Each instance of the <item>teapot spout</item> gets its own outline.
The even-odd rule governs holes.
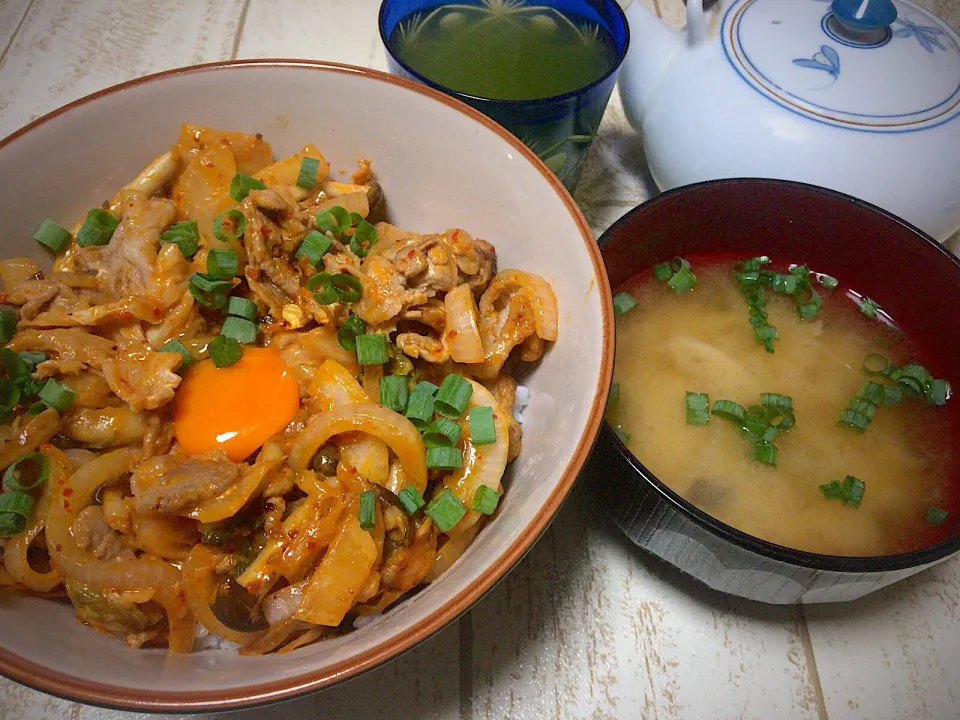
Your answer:
[[[625,10],[629,25],[631,37],[630,48],[622,66],[619,82],[619,91],[627,118],[633,127],[639,130],[647,101],[659,83],[662,75],[676,53],[687,46],[686,33],[671,28],[652,12],[639,0],[634,0]]]

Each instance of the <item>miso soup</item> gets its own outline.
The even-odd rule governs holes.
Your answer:
[[[691,258],[689,271],[678,264],[658,268],[659,280],[648,270],[623,289],[637,302],[621,294],[617,333],[615,390],[607,415],[635,456],[664,483],[699,509],[746,533],[780,545],[809,552],[849,556],[877,556],[919,549],[946,538],[957,517],[957,419],[948,385],[934,373],[916,387],[928,360],[879,305],[830,279],[776,262],[761,264],[762,283],[750,288],[754,276],[729,259]]]

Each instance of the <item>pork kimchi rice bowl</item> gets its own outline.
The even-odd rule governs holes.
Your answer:
[[[523,269],[499,269],[494,246],[458,227],[421,235],[385,223],[375,161],[361,160],[349,183],[334,181],[322,152],[312,145],[276,162],[264,137],[186,124],[173,147],[83,218],[39,218],[35,239],[52,253],[54,270],[44,273],[31,258],[0,260],[4,310],[0,310],[0,469],[4,476],[0,502],[0,584],[4,590],[73,603],[78,620],[135,647],[163,647],[178,653],[230,643],[242,654],[285,652],[348,631],[436,579],[456,561],[499,508],[504,471],[522,447],[520,416],[527,393],[517,382],[559,336],[557,299],[546,280]]]

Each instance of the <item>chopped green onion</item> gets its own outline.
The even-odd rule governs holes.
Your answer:
[[[327,253],[332,245],[332,240],[317,230],[311,230],[304,239],[296,253],[295,257],[298,259],[304,257],[315,267],[319,266],[322,261],[323,255]]]
[[[884,386],[880,384],[868,380],[863,382],[855,397],[857,399],[866,401],[876,406],[882,404],[885,396]]]
[[[777,450],[776,446],[769,442],[765,441],[757,442],[753,447],[752,454],[754,459],[764,464],[771,466],[777,466]]]
[[[368,490],[359,494],[359,523],[362,530],[367,531],[373,530],[376,524],[376,497],[374,491]]]
[[[486,515],[492,515],[495,511],[499,501],[500,495],[495,489],[485,485],[480,485],[476,490],[473,497],[471,507],[473,511]]]
[[[839,481],[832,481],[828,483],[822,484],[819,487],[825,498],[829,500],[834,499],[844,499],[844,491]]]
[[[389,361],[389,356],[387,339],[386,335],[380,334],[365,334],[356,336],[356,346],[358,361],[359,365],[381,365]]]
[[[786,395],[775,393],[761,393],[760,398],[760,405],[767,408],[777,408],[792,411],[793,407],[792,397]]]
[[[19,358],[28,368],[27,372],[33,372],[38,364],[47,360],[47,355],[43,352],[35,351],[21,351],[18,355]]]
[[[697,286],[698,282],[694,274],[687,268],[682,268],[674,274],[667,283],[667,286],[679,294],[692,290]]]
[[[857,303],[862,313],[872,319],[876,318],[878,312],[880,307],[875,301],[868,297],[862,297]]]
[[[191,294],[200,305],[210,308],[221,309],[227,305],[227,294],[233,286],[229,280],[218,280],[196,272],[190,277],[188,288]]]
[[[412,515],[426,504],[422,496],[415,486],[409,486],[404,488],[398,493],[397,497],[400,502],[408,514]]]
[[[945,521],[948,516],[948,512],[936,506],[930,505],[925,516],[926,521],[935,526],[939,526]]]
[[[435,398],[435,410],[441,415],[452,418],[459,418],[466,409],[473,392],[473,386],[465,379],[456,373],[445,376]]]
[[[247,344],[252,344],[256,342],[258,334],[258,329],[256,324],[245,318],[230,316],[225,319],[221,328],[221,335],[229,338],[233,338],[240,343]]]
[[[707,394],[688,392],[686,394],[686,423],[692,425],[705,425],[709,424],[709,398]]]
[[[233,249],[221,248],[213,248],[208,251],[206,263],[207,277],[216,280],[228,280],[233,278],[237,275],[238,269],[238,258],[237,253]]]
[[[468,419],[470,430],[470,441],[475,446],[488,444],[492,444],[496,442],[496,429],[494,421],[493,408],[490,406],[476,406],[469,409],[468,414]]]
[[[607,409],[614,407],[619,403],[621,389],[618,382],[612,382],[606,406]]]
[[[318,159],[309,157],[302,157],[300,168],[296,182],[297,187],[307,190],[311,190],[316,186],[320,162]]]
[[[243,352],[242,345],[234,338],[223,335],[218,335],[209,342],[207,350],[211,359],[216,367],[221,368],[231,366],[241,359]]]
[[[613,297],[613,302],[614,312],[616,316],[621,316],[628,312],[638,305],[637,300],[630,294],[626,292],[622,292]]]
[[[430,422],[422,432],[424,445],[428,448],[439,447],[451,447],[456,445],[460,438],[461,432],[460,424],[448,418],[441,417]]]
[[[746,413],[743,407],[737,403],[729,400],[718,400],[713,405],[711,413],[725,420],[733,422],[741,426],[746,418]]]
[[[772,424],[767,426],[761,435],[760,443],[764,444],[765,443],[767,444],[772,443],[778,433],[778,427]]]
[[[832,276],[824,274],[820,274],[818,277],[821,286],[827,289],[832,290],[837,288],[839,284],[838,280]]]
[[[358,224],[365,219],[358,213],[354,212],[350,212],[349,215],[351,225],[354,226],[358,225]]]
[[[466,508],[463,504],[449,488],[445,488],[433,498],[424,511],[427,516],[431,518],[439,530],[445,533],[453,529],[466,513]],[[439,448],[435,450],[451,450],[448,448]]]
[[[307,281],[306,286],[309,291],[313,293],[313,297],[319,305],[329,305],[339,300],[339,294],[332,283],[332,277],[329,273],[323,272],[313,274]]]
[[[31,416],[35,416],[47,410],[49,407],[44,401],[39,400],[29,405],[28,412]]]
[[[362,296],[362,283],[354,276],[344,272],[330,276],[330,282],[332,286],[336,291],[341,301],[347,303],[356,302],[360,300]]]
[[[439,387],[425,381],[418,383],[410,395],[405,415],[418,428],[425,426],[432,419],[434,412],[434,396]]]
[[[762,436],[768,426],[766,420],[752,414],[748,413],[742,423],[742,427],[749,435],[756,436]]]
[[[197,362],[196,359],[179,339],[171,339],[160,348],[160,352],[166,352],[179,353],[181,356],[180,370],[185,370]]]
[[[846,506],[856,509],[860,507],[865,491],[865,483],[854,476],[847,475],[842,484],[843,495]]]
[[[854,411],[846,410],[842,412],[838,425],[852,428],[861,433],[865,431],[870,422],[870,418]]]
[[[798,291],[800,280],[795,274],[786,274],[774,273],[771,279],[771,289],[775,292],[792,295]]]
[[[926,395],[926,390],[933,378],[926,368],[918,363],[911,362],[907,365],[899,369],[897,381],[908,393],[918,396]]]
[[[780,433],[785,432],[794,427],[796,423],[795,416],[791,410],[783,409],[779,409],[775,415],[769,419],[770,426],[774,427]]]
[[[901,403],[903,399],[903,393],[899,386],[884,386],[884,396],[882,404],[890,406],[893,405],[897,405]]]
[[[62,413],[70,407],[76,397],[75,391],[51,378],[43,385],[38,394],[39,399],[49,406]]]
[[[655,279],[661,282],[669,280],[673,276],[673,271],[669,262],[665,262],[654,266],[653,270]]]
[[[26,493],[17,491],[10,491],[0,495],[0,537],[11,537],[24,531],[28,525],[35,501],[32,496]]]
[[[236,240],[240,238],[244,235],[246,226],[246,218],[238,209],[232,209],[222,213],[215,218],[213,222],[213,233],[218,240],[225,242]],[[227,225],[226,231],[224,228],[225,221]]]
[[[351,219],[348,211],[344,208],[340,206],[335,206],[320,212],[315,216],[320,232],[338,234],[348,229],[351,225]]]
[[[358,257],[364,258],[377,241],[378,234],[375,226],[365,220],[361,220],[357,226],[350,241],[350,250]]]
[[[927,403],[934,405],[941,406],[945,404],[950,395],[951,387],[948,381],[941,379],[932,379],[929,384],[926,391]]]
[[[408,391],[407,380],[404,376],[396,375],[389,375],[379,378],[379,404],[389,408],[400,413],[404,413],[406,409],[408,401]]]
[[[66,246],[72,236],[68,230],[46,218],[33,236],[35,240],[55,253],[60,253]]]
[[[160,235],[160,239],[161,243],[172,243],[177,245],[185,259],[192,259],[199,248],[199,232],[196,220],[191,220],[173,224],[165,232]]]
[[[256,321],[258,309],[256,303],[246,298],[235,296],[231,296],[228,300],[226,311],[227,315],[243,318],[252,321]]]
[[[43,454],[39,452],[29,452],[23,455],[7,468],[3,476],[3,485],[9,491],[27,492],[40,486],[46,481],[49,475],[49,459]]]
[[[267,189],[265,185],[262,181],[238,172],[232,178],[229,185],[229,194],[235,201],[239,202],[246,198],[250,191]]]
[[[12,340],[17,331],[17,316],[15,312],[11,310],[0,310],[0,343],[7,343]]]
[[[107,245],[119,223],[116,217],[108,211],[98,208],[94,208],[89,211],[83,224],[76,236],[76,242],[80,247],[97,246]]]
[[[881,374],[890,367],[890,363],[887,357],[879,353],[871,353],[865,357],[862,367],[865,372],[869,374]]]
[[[462,452],[456,447],[441,446],[427,448],[426,455],[426,464],[428,469],[440,469],[451,470],[460,468],[462,465]]]
[[[21,389],[12,381],[5,379],[0,379],[0,417],[4,418],[1,422],[6,422],[6,417],[20,401],[21,397]]]
[[[623,444],[628,444],[631,438],[631,434],[623,429],[621,426],[617,425],[613,427],[613,429],[616,435]]]
[[[357,337],[363,334],[366,329],[366,325],[360,317],[352,313],[338,331],[337,336],[340,346],[344,349],[351,352],[357,350]]]

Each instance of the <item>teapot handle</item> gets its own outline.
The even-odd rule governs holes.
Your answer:
[[[718,0],[684,0],[686,6],[687,34],[688,46],[695,47],[704,43],[707,38],[707,13],[713,6],[717,4]]]

